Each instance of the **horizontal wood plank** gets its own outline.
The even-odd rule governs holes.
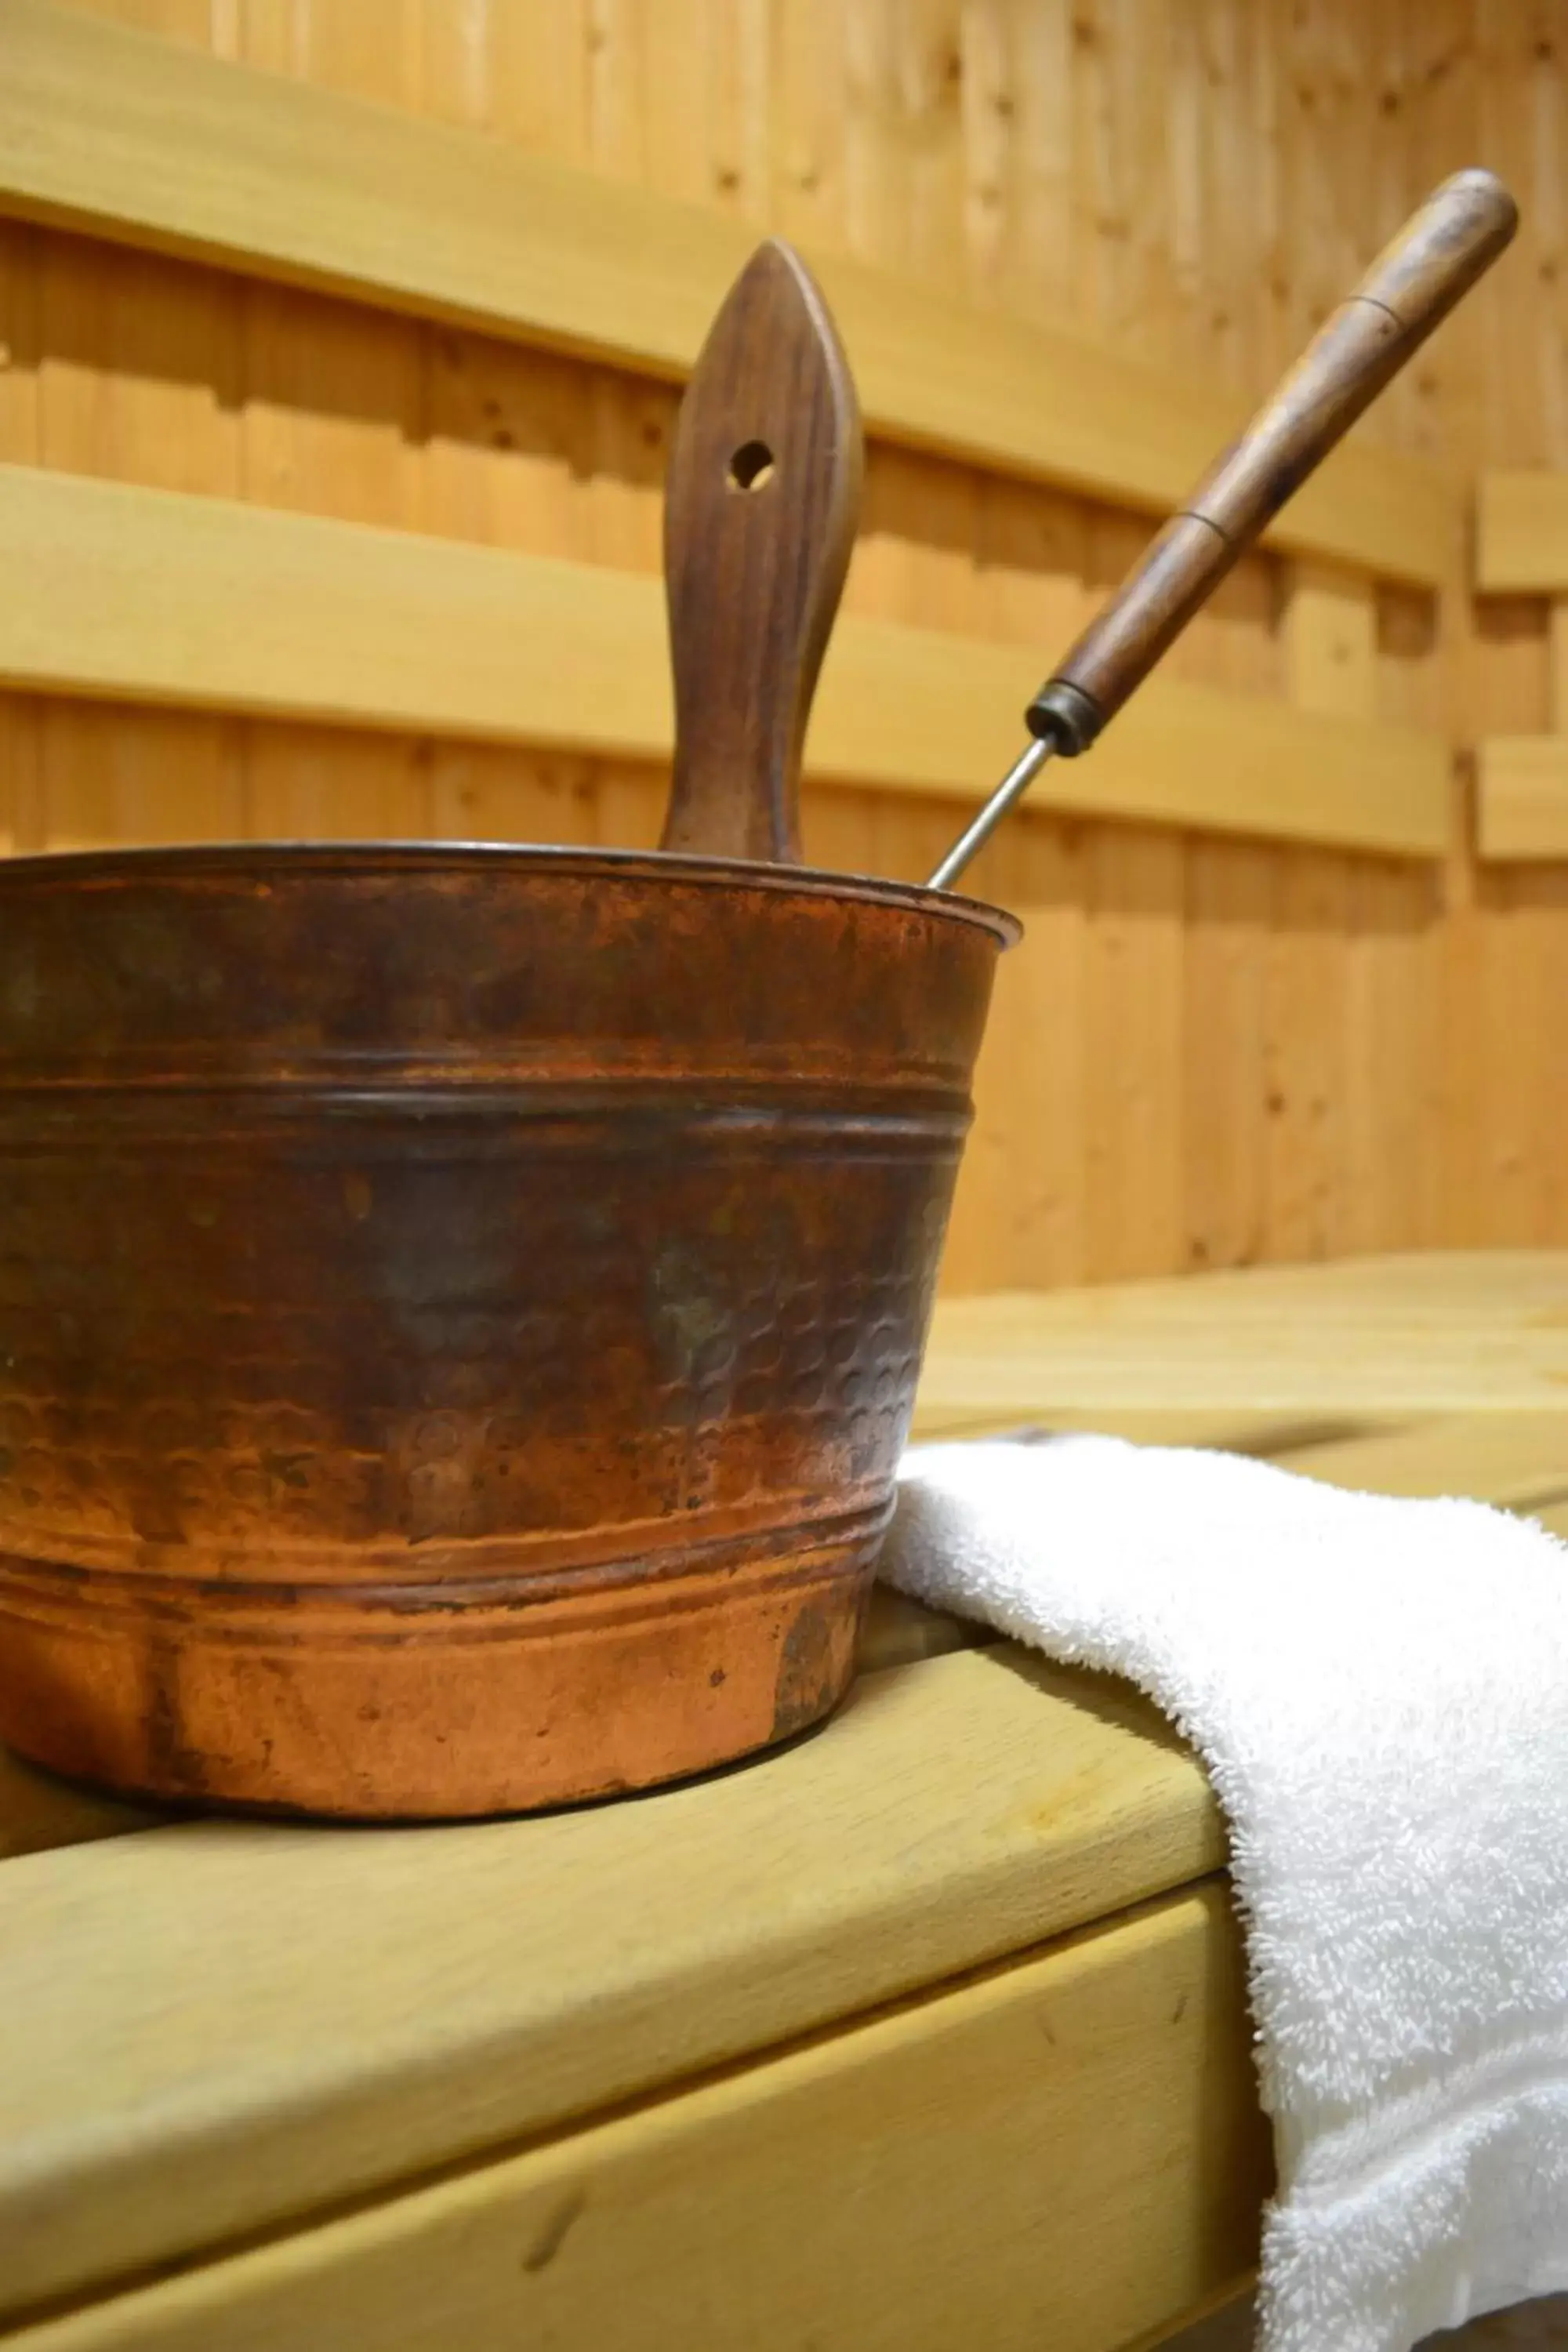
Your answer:
[[[10,212],[567,351],[606,357],[632,370],[678,377],[690,365],[719,301],[755,239],[744,223],[316,88],[243,69],[41,0],[0,0],[0,205]],[[872,432],[1015,475],[1061,482],[1113,502],[1162,510],[1175,505],[1243,420],[1234,401],[1064,333],[1005,319],[833,256],[814,257],[844,332]],[[1461,507],[1443,475],[1420,460],[1352,440],[1291,502],[1272,534],[1279,544],[1418,583],[1437,583],[1458,570]]]
[[[1493,469],[1482,473],[1478,482],[1476,530],[1476,580],[1483,593],[1568,593],[1568,472]]]
[[[1292,1472],[1356,1491],[1416,1497],[1460,1496],[1521,1512],[1568,1495],[1568,1410],[1437,1414],[1410,1425],[1328,1438],[1290,1449],[1282,1465]]]
[[[1512,1509],[1529,1509],[1568,1495],[1568,1411],[1435,1412],[1409,1422],[1388,1416],[1336,1419],[1327,1400],[1316,1416],[1244,1415],[1214,1408],[1206,1413],[1104,1404],[1051,1415],[1051,1423],[1065,1433],[1080,1431],[1123,1436],[1142,1444],[1198,1446],[1274,1462],[1293,1473],[1356,1491],[1410,1496],[1461,1496]],[[965,1630],[957,1620],[924,1611],[910,1625],[895,1615],[880,1632],[890,1662],[955,1647]],[[960,1410],[931,1410],[942,1431],[929,1442],[973,1441],[1002,1432],[1005,1416],[973,1408],[965,1427]],[[951,1365],[943,1370],[942,1386],[954,1384]],[[894,1604],[902,1596],[879,1596]]]
[[[428,1831],[341,1832],[215,1822],[146,1832],[0,1866],[0,2064],[7,2124],[0,2141],[0,2315],[351,2198],[767,2048],[1190,1883],[1222,1863],[1220,1819],[1199,1768],[1152,1709],[1123,1685],[1064,1671],[1002,1644],[865,1677],[828,1731],[746,1769],[632,1802],[520,1822]]]
[[[656,581],[619,571],[12,466],[0,468],[0,565],[27,591],[0,604],[0,681],[38,692],[167,704],[655,759],[668,756],[672,725],[662,589]],[[1035,805],[1426,858],[1443,854],[1448,829],[1447,751],[1436,735],[1307,713],[1271,699],[1156,677],[1088,760],[1052,761],[1034,791]],[[1039,663],[1027,650],[849,615],[841,620],[828,655],[807,746],[807,772],[821,779],[975,801],[1016,758]]]
[[[1568,858],[1568,736],[1496,737],[1484,740],[1478,749],[1477,846],[1482,859],[1501,862],[1541,862]]]
[[[1169,1279],[1080,1293],[1005,1294],[939,1301],[921,1383],[922,1411],[933,1417],[954,1409],[1016,1421],[1071,1419],[1080,1428],[1103,1416],[1166,1412],[1179,1398],[1183,1412],[1328,1423],[1319,1442],[1331,1443],[1425,1413],[1561,1413],[1568,1389],[1568,1253],[1526,1251],[1422,1254]]]
[[[1257,2103],[1239,1939],[1221,1885],[1210,1883],[1100,1931],[678,2096],[177,2278],[156,2283],[8,2340],[26,2352],[502,2352],[523,2342],[643,2352],[683,2345],[744,2346],[748,2352],[867,2352],[875,2346],[933,2352],[980,2340],[995,2351],[1107,2352],[1161,2332],[1242,2278],[1253,2262],[1270,2165],[1267,2133]]]

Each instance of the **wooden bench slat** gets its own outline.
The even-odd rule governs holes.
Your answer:
[[[1005,1645],[865,1677],[827,1732],[743,1769],[637,1801],[516,1822],[437,1830],[335,1832],[218,1822],[168,1828],[11,1863],[0,1869],[0,2063],[7,2125],[0,2144],[0,2312],[17,2308],[377,2188],[817,2028],[1192,1881],[1222,1863],[1220,1820],[1202,1772],[1156,1714],[1124,1685],[1057,1670]]]
[[[1285,1465],[1298,1473],[1356,1490],[1412,1496],[1459,1496],[1521,1510],[1568,1494],[1568,1412],[1441,1415],[1404,1429],[1305,1447],[1290,1454]]]
[[[1395,1423],[1421,1413],[1561,1412],[1568,1387],[1568,1253],[1522,1252],[1420,1255],[1130,1285],[1099,1293],[992,1296],[939,1302],[921,1389],[922,1410],[932,1417],[955,1412],[1049,1423],[1069,1412],[1079,1425],[1133,1412],[1165,1412],[1176,1398],[1190,1413]]]
[[[986,2347],[1096,2352],[1163,2331],[1246,2274],[1271,2163],[1253,2074],[1239,1944],[1222,1886],[1210,1883],[1115,1925],[764,2063],[284,2241],[238,2254],[13,2340],[25,2352],[340,2352],[395,2345],[405,2352],[509,2352],[521,2342],[594,2347],[594,2352],[666,2352],[679,2345],[743,2345],[748,2352],[861,2352],[873,2344],[938,2352],[972,2341],[980,2311]]]

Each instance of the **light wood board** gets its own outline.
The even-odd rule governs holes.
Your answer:
[[[0,468],[0,565],[28,589],[0,605],[0,681],[42,692],[160,703],[653,759],[667,756],[673,740],[664,604],[658,583],[605,568],[9,466]],[[1152,682],[1091,760],[1053,761],[1034,791],[1035,805],[1434,857],[1448,835],[1447,751],[1438,736],[1292,709],[1279,701],[1162,677]],[[982,798],[1016,756],[1039,663],[1029,650],[847,614],[829,650],[806,747],[807,770],[820,778],[956,798]]]
[[[756,238],[746,223],[322,90],[243,70],[39,0],[0,0],[0,203],[12,212],[276,278],[672,375],[689,368],[717,305]],[[819,259],[874,432],[1159,510],[1176,504],[1244,420],[1245,404],[1069,336],[974,309],[826,254]],[[1303,488],[1278,526],[1279,542],[1422,583],[1457,575],[1460,505],[1438,470],[1397,452],[1351,445]]]
[[[1200,1877],[1224,1856],[1218,1816],[1201,1771],[1163,1724],[1125,1687],[997,1647],[867,1676],[827,1732],[741,1771],[633,1802],[516,1822],[437,1831],[337,1832],[221,1822],[155,1830],[0,1865],[0,2065],[7,2124],[0,2143],[0,2313],[377,2189],[854,2014]]]
[[[1477,848],[1482,859],[1519,863],[1568,859],[1568,734],[1492,738],[1478,747]]]
[[[1133,2342],[1239,2283],[1256,2258],[1257,2216],[1270,2177],[1267,2133],[1256,2106],[1240,1951],[1222,1885],[1213,1885],[777,2058],[413,2192],[7,2338],[22,2352],[500,2352],[525,2342],[613,2352],[668,2352],[679,2345],[794,2352],[941,2352],[979,2342],[990,2352],[1100,2352]]]
[[[1066,1410],[1081,1425],[1108,1409],[1225,1412],[1389,1420],[1423,1412],[1557,1412],[1568,1406],[1568,1255],[1525,1251],[1424,1254],[1341,1261],[1330,1265],[1237,1271],[1052,1296],[1005,1294],[939,1303],[921,1388],[923,1410],[935,1414],[954,1407],[1049,1423]]]
[[[1477,587],[1487,593],[1568,593],[1568,471],[1488,469],[1479,476],[1477,488],[1475,566]]]

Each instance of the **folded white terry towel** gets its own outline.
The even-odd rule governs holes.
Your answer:
[[[879,1572],[921,1600],[982,1619],[1060,1660],[1115,1671],[1142,1685],[1198,1750],[1229,1822],[1235,1894],[1246,1930],[1262,2094],[1275,2132],[1279,2187],[1265,2222],[1259,2319],[1264,2352],[1403,2352],[1426,2333],[1568,2284],[1568,1551],[1537,1527],[1469,1501],[1407,1501],[1342,1492],[1245,1458],[1066,1436],[915,1448],[905,1459],[898,1516]]]

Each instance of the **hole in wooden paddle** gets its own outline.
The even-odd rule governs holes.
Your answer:
[[[772,477],[774,466],[773,455],[770,447],[761,440],[752,440],[743,444],[734,451],[730,462],[729,483],[731,488],[744,491],[754,491],[763,488]]]

